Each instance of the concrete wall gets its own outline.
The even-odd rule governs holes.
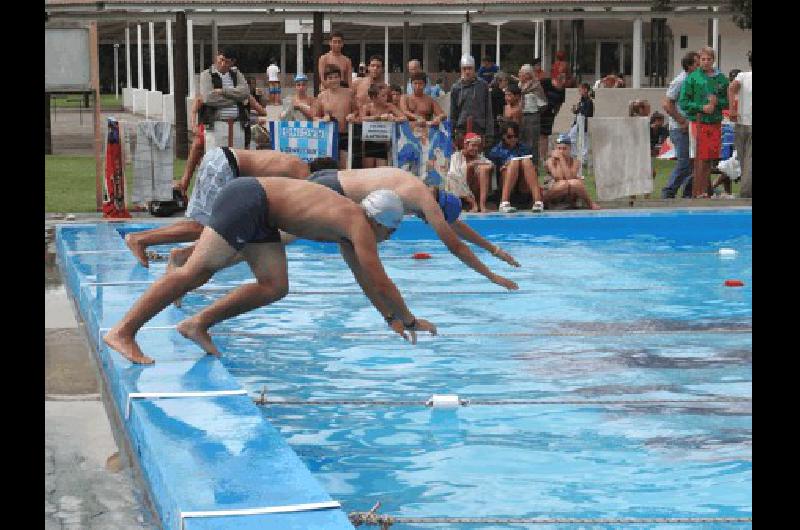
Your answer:
[[[726,75],[732,69],[749,70],[746,53],[752,49],[752,31],[739,29],[728,15],[719,18],[720,46],[717,65]],[[676,73],[681,71],[680,60],[686,52],[698,49],[708,44],[708,24],[707,19],[692,19],[683,17],[668,20],[668,24],[673,34],[673,57],[672,72]],[[688,36],[687,48],[680,47],[682,35]]]
[[[652,112],[659,111],[663,114],[661,107],[661,102],[666,92],[666,88],[650,88],[634,89],[630,88],[612,89],[601,88],[595,91],[594,110],[596,117],[628,117],[628,105],[631,100],[638,99],[647,99],[650,103]],[[580,99],[579,89],[566,89],[566,100],[555,120],[553,129],[554,133],[568,131],[572,124],[574,117],[570,108]]]

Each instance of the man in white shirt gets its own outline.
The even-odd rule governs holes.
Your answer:
[[[245,149],[245,127],[249,125],[249,116],[245,106],[249,101],[250,91],[246,78],[239,70],[231,68],[236,54],[230,49],[219,51],[211,67],[201,72],[199,82],[199,92],[203,101],[198,118],[205,126],[205,152],[223,146],[241,149]]]
[[[728,96],[730,104],[730,119],[735,122],[735,136],[734,143],[741,170],[741,181],[740,196],[752,198],[752,173],[751,169],[752,155],[752,70],[748,72],[740,72],[729,86],[728,91]],[[748,59],[751,69],[752,69],[752,52],[748,52]]]
[[[277,105],[281,105],[281,87],[279,75],[281,69],[276,65],[276,61],[273,57],[270,61],[270,64],[266,71],[268,79],[268,104]]]

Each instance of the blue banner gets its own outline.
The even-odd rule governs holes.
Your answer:
[[[338,142],[338,128],[336,122],[316,121],[273,121],[269,123],[272,144],[272,149],[282,152],[292,154],[307,162],[317,158],[328,157],[338,160],[339,151]]]
[[[428,185],[442,186],[449,167],[449,161],[453,151],[453,147],[449,120],[445,120],[437,127],[411,122],[405,122],[397,123],[395,129],[395,142],[396,148],[394,162],[395,167],[407,170],[417,176]]]

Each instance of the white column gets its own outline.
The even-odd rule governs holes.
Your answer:
[[[641,89],[642,59],[642,19],[637,17],[634,21],[633,34],[632,70],[633,79],[632,88]]]
[[[286,42],[282,41],[280,44],[280,63],[279,67],[282,74],[286,74]]]
[[[118,70],[118,54],[119,44],[115,42],[113,46],[114,48],[114,69],[115,99],[119,99],[119,93]]]
[[[501,24],[497,24],[496,31],[496,58],[495,62],[498,67],[500,67],[500,61],[501,31]]]
[[[189,97],[194,98],[195,94],[194,71],[194,55],[193,51],[194,46],[193,37],[193,22],[191,19],[187,19],[187,46],[188,50],[187,61],[189,80],[188,78]],[[180,102],[175,101],[176,105]]]
[[[557,51],[562,49],[561,30],[561,24],[560,20],[555,20],[556,30],[556,49]]]
[[[716,17],[712,19],[712,47],[715,52],[716,61],[716,65],[719,69],[720,62],[719,49],[719,18]],[[718,7],[714,7],[713,11],[718,11]]]
[[[168,61],[168,72],[169,94],[174,94],[174,66],[173,49],[171,25],[171,19],[167,19],[166,22],[167,57]]]
[[[541,34],[540,27],[540,23],[538,20],[533,22],[535,26],[534,47],[534,58],[541,58],[540,52]]]
[[[149,30],[149,39],[150,61],[150,90],[153,91],[157,90],[156,86],[155,77],[155,57],[154,26],[154,22],[148,22]]]
[[[297,74],[304,72],[303,55],[303,33],[298,33],[296,37],[297,51],[297,56],[296,60],[297,66]],[[322,84],[322,78],[319,83]]]
[[[215,59],[218,54],[219,48],[218,35],[218,31],[217,24],[214,18],[211,23],[212,55]]]
[[[137,24],[137,54],[138,62],[137,66],[138,80],[137,89],[143,89],[143,66],[142,43],[141,24]]]
[[[125,33],[126,61],[126,83],[128,89],[132,88],[131,62],[130,41],[130,28],[126,24]]]
[[[383,63],[384,65],[384,82],[389,85],[389,68],[390,70],[389,61],[389,25],[385,26],[384,59]]]
[[[541,50],[542,66],[543,70],[549,71],[551,64],[549,53],[549,48],[547,38],[547,28],[546,21],[544,20],[540,23],[542,23],[542,39]]]
[[[595,70],[595,80],[600,79],[602,75],[601,69],[601,59],[600,55],[601,51],[601,43],[599,40],[596,43]]]
[[[462,22],[462,55],[471,55],[471,27],[469,22]]]
[[[367,41],[363,40],[360,43],[360,56],[361,58],[359,62],[364,62],[365,64],[367,63],[366,50],[366,42]]]

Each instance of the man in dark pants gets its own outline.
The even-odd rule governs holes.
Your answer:
[[[690,157],[689,122],[685,114],[676,104],[680,95],[681,87],[688,76],[699,65],[698,52],[689,52],[683,57],[681,63],[684,70],[674,78],[670,84],[662,104],[664,111],[669,115],[669,138],[675,150],[677,161],[667,184],[662,190],[662,199],[676,198],[677,190],[684,185],[683,198],[691,198],[692,182],[692,161]]]
[[[461,78],[453,85],[450,97],[450,117],[457,146],[460,144],[460,140],[467,131],[467,123],[471,117],[472,131],[485,139],[484,145],[493,145],[490,141],[494,136],[494,113],[492,109],[489,87],[484,81],[476,76],[474,57],[465,54],[461,59]]]

